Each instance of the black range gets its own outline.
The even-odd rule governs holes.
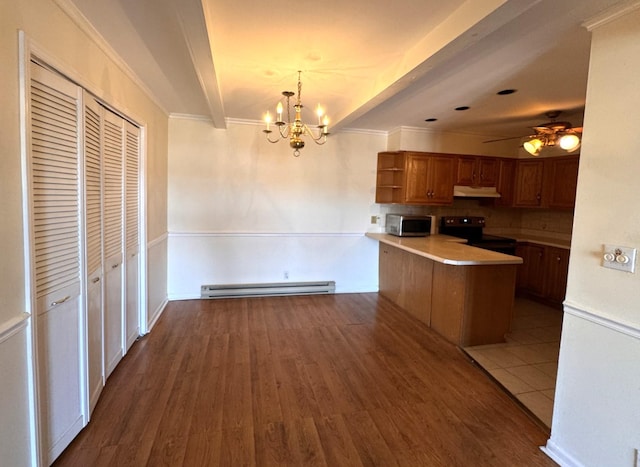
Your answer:
[[[511,238],[484,234],[483,229],[485,225],[485,218],[477,216],[443,216],[440,222],[439,233],[466,239],[469,245],[511,255],[515,255],[516,245],[516,240]]]

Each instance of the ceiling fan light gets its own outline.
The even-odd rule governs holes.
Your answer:
[[[530,154],[535,156],[539,155],[541,149],[543,145],[543,142],[538,138],[534,138],[527,141],[523,144],[524,149]]]
[[[561,148],[569,152],[576,150],[580,145],[580,140],[578,136],[574,134],[570,133],[571,134],[566,134],[561,137],[559,141],[559,144]]]

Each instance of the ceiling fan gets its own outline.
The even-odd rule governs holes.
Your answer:
[[[581,143],[579,134],[582,134],[582,127],[573,127],[570,122],[554,121],[561,113],[561,111],[550,111],[545,114],[551,121],[532,127],[536,134],[528,135],[528,139],[523,144],[524,149],[531,154],[535,156],[539,155],[541,150],[545,147],[559,146],[568,152],[572,152],[579,148]],[[498,139],[483,141],[486,143],[526,137],[524,136]]]

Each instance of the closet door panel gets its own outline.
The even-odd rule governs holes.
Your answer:
[[[92,413],[104,386],[103,311],[103,282],[102,202],[101,121],[101,106],[89,95],[85,91],[84,102],[84,162],[85,204],[85,242],[87,281],[86,279],[87,309],[87,351],[89,399],[89,408]]]
[[[85,424],[83,420],[80,376],[81,372],[79,355],[81,350],[77,332],[80,326],[80,283],[74,283],[39,300],[46,311],[40,314],[37,319],[37,344],[39,351],[38,365],[40,398],[40,418],[42,422],[42,445],[46,450],[46,459],[49,464],[54,461],[80,431]]]
[[[108,377],[124,354],[123,319],[123,283],[124,279],[123,252],[123,119],[109,111],[104,109],[102,131],[103,175],[104,187],[104,216],[103,220],[104,230],[105,283],[104,334],[105,356],[105,373]]]
[[[125,175],[125,233],[126,243],[125,247],[126,255],[125,322],[126,348],[128,350],[139,334],[139,211],[139,167],[140,133],[139,128],[126,121],[125,126],[125,160],[126,164]]]
[[[46,462],[50,464],[74,438],[86,422],[82,401],[82,390],[85,386],[81,373],[82,325],[81,305],[80,190],[80,88],[32,62],[30,69],[29,102],[29,149],[28,164],[30,259],[36,317],[35,324],[38,384],[37,391],[42,452]]]

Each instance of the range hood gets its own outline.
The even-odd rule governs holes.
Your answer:
[[[454,197],[482,198],[498,198],[502,196],[497,192],[496,187],[476,187],[456,185],[454,187]]]

